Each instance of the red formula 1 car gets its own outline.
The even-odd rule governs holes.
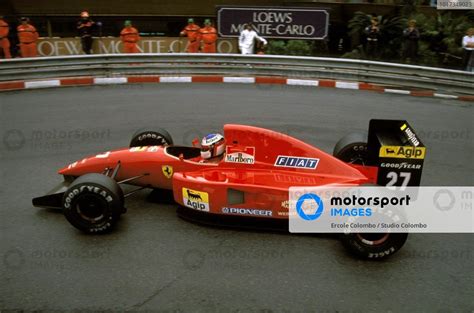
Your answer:
[[[134,135],[128,148],[101,153],[75,162],[60,170],[59,174],[64,175],[64,182],[44,196],[33,199],[33,206],[62,209],[68,221],[77,228],[88,233],[103,233],[111,230],[125,211],[124,198],[139,189],[172,190],[174,200],[179,206],[178,212],[180,216],[197,221],[243,227],[282,228],[288,230],[289,200],[289,188],[293,186],[319,186],[331,184],[360,185],[364,184],[399,185],[396,174],[403,168],[410,173],[410,180],[403,183],[413,186],[419,185],[423,162],[422,158],[412,158],[405,152],[424,147],[407,121],[387,120],[371,120],[368,134],[352,134],[340,140],[336,145],[333,156],[319,149],[287,135],[266,129],[241,125],[224,125],[226,151],[220,162],[208,163],[201,159],[199,147],[174,145],[169,133],[161,129],[139,131]],[[407,234],[347,234],[342,236],[344,245],[358,255],[364,257],[383,257],[399,250],[406,240]],[[121,188],[123,184],[133,185],[138,187],[125,195]],[[414,166],[396,166],[409,163]]]

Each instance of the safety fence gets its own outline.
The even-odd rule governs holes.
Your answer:
[[[261,55],[215,54],[193,54],[170,53],[166,54],[123,54],[87,55],[0,60],[0,81],[32,80],[36,79],[89,76],[100,77],[111,77],[137,75],[157,75],[162,76],[199,75],[254,76],[282,76],[290,78],[307,79],[328,79],[363,82],[391,86],[397,86],[474,95],[474,73],[470,72],[401,64],[360,60],[328,58]]]

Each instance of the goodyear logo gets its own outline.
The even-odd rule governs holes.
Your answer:
[[[379,153],[379,157],[386,158],[394,158],[415,159],[425,159],[426,147],[399,146],[381,146]]]
[[[279,155],[276,160],[274,166],[281,167],[303,168],[310,169],[316,169],[317,166],[319,162],[319,159],[302,157],[285,156]]]
[[[403,124],[400,128],[405,134],[408,140],[416,147],[420,145],[420,142],[416,135],[407,125],[408,124]]]
[[[185,206],[193,209],[202,211],[209,212],[209,198],[208,193],[190,189],[188,188],[182,188],[183,202]]]

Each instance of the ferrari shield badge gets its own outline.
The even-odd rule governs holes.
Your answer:
[[[165,177],[169,179],[172,177],[173,173],[173,167],[168,165],[163,165],[162,167],[162,171]]]

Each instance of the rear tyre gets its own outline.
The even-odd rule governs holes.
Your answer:
[[[346,136],[339,140],[336,144],[333,152],[333,156],[347,163],[356,164],[362,165],[366,163],[367,159],[367,141],[368,133],[353,133]]]
[[[173,141],[171,135],[165,130],[160,128],[156,128],[152,130],[148,129],[140,129],[133,135],[129,145],[130,148],[134,147],[147,146],[165,146],[172,145]]]
[[[407,239],[408,235],[407,233],[351,233],[347,234],[343,234],[341,238],[342,243],[347,250],[358,257],[366,259],[383,259],[397,252],[403,246]]]
[[[92,233],[96,234],[109,232],[113,229],[124,209],[124,198],[123,193],[116,181],[109,177],[98,173],[90,173],[79,177],[74,181],[65,193],[63,197],[63,212],[67,220],[76,228],[86,233]]]
[[[343,245],[353,254],[361,258],[368,259],[382,259],[398,251],[403,246],[407,239],[408,233],[351,233],[349,234],[343,234],[341,238]],[[334,148],[333,155],[337,158],[347,163],[362,165],[367,164],[368,154],[367,149],[368,133],[352,133],[339,140]]]

